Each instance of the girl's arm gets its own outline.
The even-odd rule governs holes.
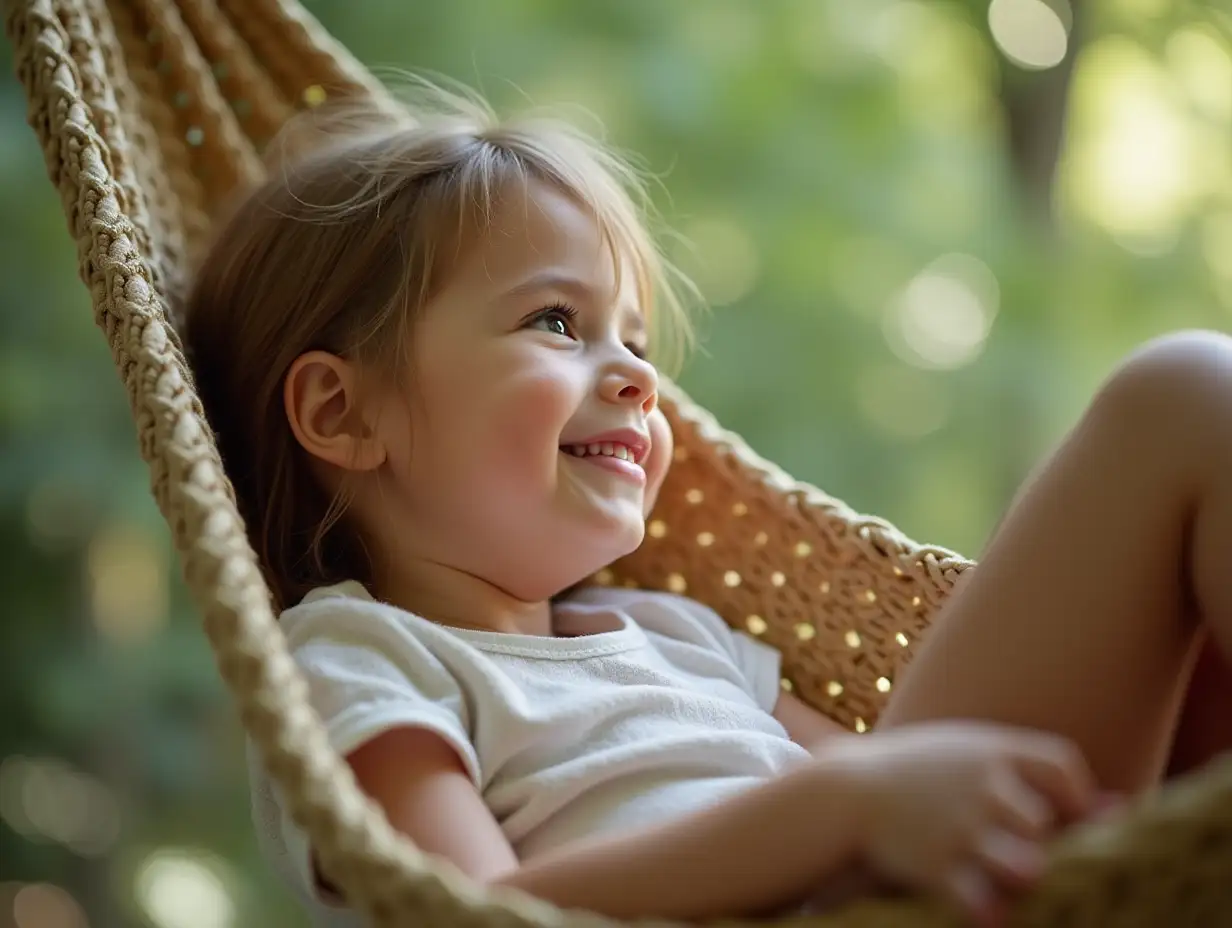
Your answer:
[[[492,887],[514,888],[566,908],[584,909],[623,920],[654,917],[685,921],[758,914],[799,904],[850,863],[862,863],[893,881],[947,897],[972,913],[985,916],[1036,875],[1043,859],[1041,843],[1061,824],[1084,816],[1092,809],[1092,776],[1080,753],[1067,740],[1041,732],[959,722],[907,726],[870,737],[830,738],[829,749],[790,772],[702,810],[643,829],[578,842],[520,864],[454,751],[438,734],[402,728],[380,735],[349,758],[360,784],[385,810],[392,824],[426,852],[444,856],[477,881]]]
[[[825,876],[852,860],[857,846],[861,805],[837,764],[813,763],[706,809],[649,828],[573,844],[520,864],[453,750],[433,732],[401,728],[378,737],[349,757],[361,786],[383,807],[392,824],[426,852],[445,856],[470,877],[493,887],[511,887],[565,908],[579,908],[621,919],[652,917],[686,920],[757,913],[803,901]]]

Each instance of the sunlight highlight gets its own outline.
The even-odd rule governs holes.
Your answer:
[[[109,527],[94,538],[88,552],[88,574],[91,603],[96,627],[106,636],[118,641],[128,641],[147,637],[165,621],[169,607],[168,578],[164,552],[147,533],[134,526],[119,525]]]
[[[160,928],[231,928],[236,922],[235,904],[216,862],[201,852],[164,849],[151,854],[138,869],[135,888],[138,901],[149,918]]]
[[[928,369],[946,370],[959,368],[975,360],[982,351],[998,309],[999,287],[991,270],[980,259],[964,254],[950,254],[939,258],[912,278],[888,308],[884,322],[885,337],[894,353],[911,365]]]
[[[1210,188],[1212,159],[1203,150],[1178,104],[1176,88],[1168,74],[1156,65],[1143,49],[1125,39],[1110,37],[1089,47],[1075,75],[1071,140],[1061,170],[1064,193],[1077,209],[1110,231],[1124,246],[1141,251],[1157,250],[1156,242],[1168,243],[1198,198]]]
[[[15,928],[87,928],[88,922],[85,912],[75,898],[63,888],[49,883],[31,883],[19,887],[13,895],[11,907],[12,923]]]
[[[0,819],[15,832],[33,841],[54,842],[84,857],[102,856],[112,849],[119,837],[121,822],[120,808],[111,790],[95,777],[73,768],[59,759],[10,756],[0,763]]]
[[[1069,41],[1068,25],[1072,20],[1067,0],[1052,0],[1055,6],[1040,0],[991,0],[988,11],[988,24],[995,43],[1008,60],[1027,70],[1045,70],[1060,64],[1067,54]]]
[[[1212,120],[1225,126],[1232,122],[1232,55],[1217,34],[1204,28],[1192,27],[1179,30],[1169,38],[1166,47],[1166,58],[1169,68],[1186,98],[1198,116]]]

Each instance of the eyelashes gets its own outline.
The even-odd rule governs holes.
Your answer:
[[[578,316],[578,310],[569,304],[558,301],[540,309],[533,318],[537,321],[559,316],[567,320],[568,327],[572,329]]]
[[[539,327],[558,335],[577,340],[576,321],[579,314],[577,308],[569,304],[558,301],[543,307],[534,313],[527,321],[526,327]],[[635,342],[625,342],[624,347],[637,358],[645,361],[647,353],[644,346]]]

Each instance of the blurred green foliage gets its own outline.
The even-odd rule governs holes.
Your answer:
[[[706,4],[644,0],[479,0],[450,4],[316,0],[307,6],[369,66],[429,70],[479,87],[500,106],[574,103],[602,121],[610,138],[661,178],[660,208],[693,248],[671,251],[714,305],[682,384],[763,454],[852,504],[890,519],[912,536],[976,554],[1019,481],[1068,426],[1116,359],[1145,338],[1175,327],[1228,327],[1232,295],[1232,18],[1217,1],[1089,0],[1074,18],[1062,0],[712,0]],[[0,428],[0,577],[7,603],[0,641],[0,924],[222,928],[234,924],[300,925],[302,919],[256,857],[248,821],[241,736],[181,587],[164,528],[149,496],[126,405],[76,272],[74,252],[4,48],[0,98]]]

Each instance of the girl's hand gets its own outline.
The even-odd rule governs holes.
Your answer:
[[[985,923],[995,919],[1007,897],[1026,886],[1040,873],[1044,862],[1043,842],[1060,827],[1093,813],[1097,799],[1091,774],[1080,752],[1067,740],[1045,733],[970,723],[947,723],[906,727],[859,738],[836,740],[830,757],[850,772],[864,807],[859,851],[863,862],[880,875],[944,897]]]

